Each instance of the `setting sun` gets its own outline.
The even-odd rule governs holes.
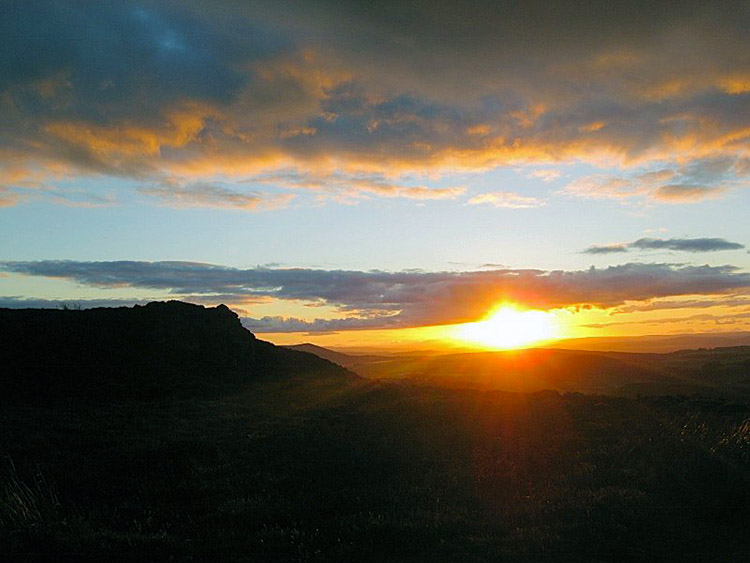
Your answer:
[[[486,320],[462,325],[457,329],[456,338],[478,344],[486,347],[502,349],[519,347],[540,342],[558,337],[558,325],[552,313],[536,310],[519,310],[511,306],[504,305],[490,314]]]

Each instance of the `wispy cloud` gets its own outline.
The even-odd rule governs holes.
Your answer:
[[[0,186],[0,208],[5,207],[10,207],[18,204],[24,197],[20,194],[7,188]]]
[[[558,170],[552,169],[542,169],[540,170],[534,170],[529,173],[527,177],[532,178],[540,179],[545,182],[550,182],[556,179],[561,177],[562,173]]]
[[[653,194],[654,199],[671,203],[692,203],[708,199],[713,199],[718,197],[727,189],[723,186],[707,186],[687,185],[673,184],[658,187]]]
[[[194,207],[201,207],[255,211],[277,209],[286,207],[295,196],[294,194],[274,194],[252,191],[242,192],[220,186],[197,183],[191,185],[183,186],[166,184],[141,187],[138,191],[143,194],[157,199],[162,203],[166,205],[179,208]]]
[[[731,188],[744,184],[740,179],[745,175],[741,172],[744,160],[718,157],[717,159],[698,159],[676,168],[664,168],[620,176],[601,174],[586,176],[575,179],[557,193],[561,195],[593,199],[608,199],[624,201],[638,199],[666,203],[694,203],[719,197]]]
[[[717,326],[726,325],[745,324],[750,317],[750,312],[743,313],[723,314],[719,315],[710,313],[703,313],[692,315],[676,317],[665,317],[654,319],[649,319],[634,321],[611,322],[601,323],[593,323],[582,325],[588,328],[609,328],[619,326],[646,325],[676,324],[674,323],[687,324],[696,322],[713,324]]]
[[[467,203],[471,205],[477,205],[486,204],[502,208],[513,208],[518,209],[540,207],[545,205],[545,202],[539,198],[524,196],[514,192],[507,192],[499,191],[479,194],[469,199]]]
[[[350,318],[326,319],[317,318],[312,320],[306,320],[295,317],[265,316],[260,318],[248,317],[241,317],[242,324],[253,332],[267,333],[272,332],[295,332],[326,333],[332,331],[371,329],[380,329],[399,326],[398,319],[394,316],[382,316]]]
[[[750,306],[750,297],[739,295],[732,295],[728,296],[716,297],[708,299],[662,299],[652,300],[641,303],[632,303],[618,307],[612,311],[613,315],[637,312],[644,312],[661,310],[682,309],[688,308],[703,309],[711,307],[725,307],[730,308]]]
[[[335,197],[366,198],[371,196],[423,200],[455,199],[465,192],[466,188],[461,186],[447,187],[430,187],[422,185],[412,185],[390,181],[384,174],[345,173],[339,172],[319,173],[307,172],[296,170],[286,170],[250,177],[246,182],[274,185],[292,189],[301,189],[310,190]]]
[[[582,252],[589,254],[607,254],[627,252],[631,249],[642,250],[665,250],[697,253],[744,249],[745,245],[736,242],[732,242],[722,238],[676,238],[668,239],[642,238],[633,242],[627,243],[613,243],[602,245],[593,245]]]

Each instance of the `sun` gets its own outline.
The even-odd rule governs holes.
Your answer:
[[[510,305],[503,305],[490,314],[485,320],[458,326],[454,337],[458,339],[481,345],[488,348],[503,349],[517,348],[557,338],[559,330],[555,317],[552,313],[538,310],[520,310]]]

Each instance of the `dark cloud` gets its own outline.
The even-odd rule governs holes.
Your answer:
[[[239,27],[226,20],[212,21],[171,3],[159,2],[80,0],[69,2],[12,0],[6,3],[0,23],[4,56],[0,62],[0,91],[9,93],[17,107],[29,115],[86,119],[99,124],[119,118],[141,118],[160,114],[172,102],[185,99],[228,102],[249,78],[237,66],[266,58],[287,48],[281,34],[273,32],[270,26],[257,26],[247,20]]]
[[[477,169],[526,162],[541,164],[571,159],[632,164],[675,163],[672,176],[644,186],[643,178],[602,178],[571,184],[565,192],[590,197],[645,197],[662,202],[696,201],[719,195],[747,174],[747,130],[750,125],[750,76],[744,54],[750,51],[750,10],[746,2],[632,2],[592,9],[590,5],[559,1],[505,2],[403,2],[387,6],[347,2],[241,2],[229,0],[190,4],[181,2],[10,0],[0,14],[0,185],[14,186],[41,169],[53,174],[103,173],[130,176],[150,186],[172,176],[182,186],[186,177],[224,175],[236,178],[290,166],[306,173],[330,172],[397,175],[405,170],[430,170],[441,167]],[[397,182],[393,188],[372,189],[372,195],[393,196]],[[19,198],[3,196],[6,206]]]
[[[746,247],[743,244],[732,242],[722,238],[704,238],[682,239],[664,239],[642,238],[630,244],[631,247],[644,250],[653,249],[662,249],[691,252],[706,252],[742,249]]]
[[[305,332],[318,334],[335,332],[343,330],[374,329],[380,329],[399,326],[398,320],[394,318],[392,323],[389,317],[326,319],[317,318],[309,321],[293,317],[266,316],[261,318],[241,317],[242,324],[249,330],[260,333],[281,332]]]
[[[627,243],[614,243],[606,245],[593,245],[582,252],[589,254],[605,254],[626,252],[631,249],[644,250],[666,250],[690,252],[694,253],[744,249],[745,245],[736,242],[732,242],[722,238],[678,238],[668,239],[642,238],[633,242]]]
[[[228,20],[208,19],[172,2],[130,2],[86,0],[67,2],[52,0],[28,2],[11,0],[5,4],[0,20],[3,55],[0,62],[0,146],[12,147],[15,160],[62,162],[79,170],[136,176],[156,170],[170,147],[179,147],[209,131],[210,108],[229,104],[252,78],[242,67],[289,50],[289,44],[269,25],[257,26],[246,20],[240,26]],[[203,121],[197,129],[183,123],[192,116]]]
[[[37,262],[1,262],[0,271],[19,274],[66,279],[84,285],[103,288],[136,288],[162,291],[173,296],[197,296],[208,302],[213,298],[233,304],[265,298],[325,303],[338,309],[341,317],[333,322],[321,321],[326,330],[363,325],[370,327],[403,327],[476,321],[500,302],[507,300],[533,307],[597,306],[614,307],[626,302],[673,296],[700,294],[724,294],[750,288],[750,275],[732,266],[699,266],[634,263],[600,269],[593,268],[577,271],[555,271],[508,269],[461,272],[401,272],[255,268],[240,269],[208,264],[184,262],[99,262],[41,261]]]
[[[584,253],[597,255],[602,254],[606,254],[623,253],[628,251],[628,245],[625,243],[612,243],[605,245],[593,245],[583,251]]]

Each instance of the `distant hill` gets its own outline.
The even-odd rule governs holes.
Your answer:
[[[743,346],[750,346],[750,331],[736,332],[659,335],[600,337],[569,338],[547,342],[544,346],[560,349],[607,352],[666,353],[689,349]],[[381,357],[388,357],[396,355],[418,356],[439,355],[476,352],[480,350],[475,346],[453,342],[448,347],[445,341],[437,340],[430,340],[417,343],[394,343],[383,346],[356,346],[336,347],[336,352],[354,356],[370,355]]]
[[[613,351],[647,353],[668,353],[688,349],[745,346],[750,346],[750,332],[738,332],[734,333],[713,333],[670,335],[652,335],[628,337],[596,337],[567,339],[558,341],[553,344],[555,348],[595,351]]]
[[[283,346],[287,349],[309,353],[328,360],[343,366],[356,361],[356,359],[350,355],[341,353],[319,346],[309,343],[303,343],[303,344]]]
[[[119,396],[158,397],[166,394],[220,391],[230,386],[238,387],[254,378],[266,376],[281,377],[289,373],[325,372],[350,373],[337,365],[311,354],[285,349],[257,339],[242,326],[237,315],[224,305],[212,308],[175,301],[150,303],[144,306],[79,310],[27,309],[0,309],[0,349],[4,366],[0,373],[0,395],[7,397],[56,397],[74,395],[105,397]]]
[[[548,389],[589,393],[637,395],[697,394],[742,397],[750,397],[750,346],[741,346],[679,351],[666,354],[592,351],[557,349],[528,349],[511,351],[477,352],[454,354],[419,354],[396,356],[363,356],[344,354],[306,343],[294,348],[332,359],[362,376],[373,379],[404,380],[417,380],[443,386],[521,392],[534,392]]]
[[[391,360],[391,356],[383,356],[371,354],[348,354],[339,352],[309,343],[303,343],[303,344],[283,346],[287,349],[309,353],[328,360],[337,364],[348,368],[366,363],[372,363]]]

